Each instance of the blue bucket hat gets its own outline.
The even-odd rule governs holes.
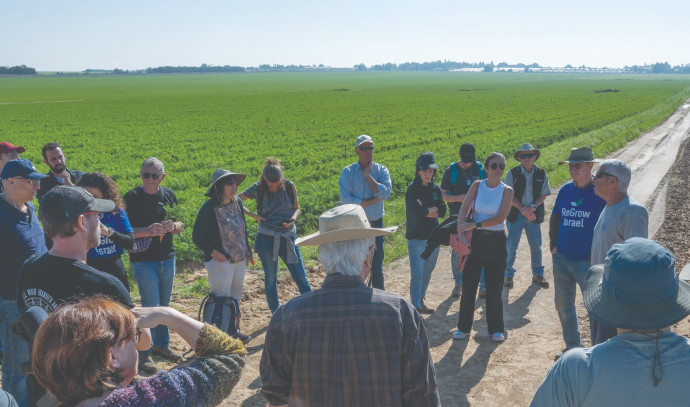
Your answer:
[[[665,248],[655,241],[642,238],[631,238],[622,243],[614,244],[609,251],[605,264],[591,267],[586,278],[584,294],[584,305],[595,318],[613,327],[635,330],[656,330],[670,326],[690,315],[690,284],[679,280],[675,271],[675,257]]]

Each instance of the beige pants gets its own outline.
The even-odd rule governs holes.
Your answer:
[[[211,293],[220,296],[227,296],[235,298],[239,300],[242,297],[244,280],[246,268],[246,262],[242,261],[237,263],[230,263],[229,260],[221,263],[214,259],[204,264],[207,271],[209,284]]]

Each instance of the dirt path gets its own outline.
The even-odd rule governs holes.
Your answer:
[[[450,270],[450,254],[447,248],[443,248],[427,294],[429,304],[438,308],[435,313],[425,318],[443,406],[523,406],[528,405],[537,387],[553,363],[553,355],[563,347],[560,324],[553,304],[553,288],[542,289],[531,283],[531,269],[527,243],[523,236],[518,253],[514,290],[503,290],[504,312],[507,340],[502,344],[493,343],[487,334],[484,301],[478,300],[473,333],[468,341],[453,341],[450,337],[456,325],[460,300],[449,296],[453,283]],[[680,146],[690,131],[689,109],[687,104],[659,126],[610,156],[625,160],[633,170],[633,180],[629,193],[650,208],[650,237],[660,228],[664,219],[667,173],[675,161]],[[266,402],[260,393],[259,365],[265,329],[270,317],[263,295],[260,291],[261,281],[254,275],[247,280],[247,298],[242,303],[245,325],[243,330],[254,337],[248,347],[250,354],[240,382],[223,406],[265,406]],[[409,288],[409,261],[405,258],[391,264],[385,268],[386,289],[407,297]],[[281,283],[281,301],[297,294],[295,285],[286,281]],[[584,340],[589,337],[584,308],[579,297],[578,312]],[[551,259],[546,250],[543,257],[547,279],[553,284]],[[323,278],[323,273],[312,271],[309,276],[313,287],[319,287]],[[690,335],[690,324],[686,319],[676,327],[677,332]],[[676,248],[688,254],[688,245],[682,237],[671,240],[681,247]],[[548,221],[541,226],[545,248],[548,240]],[[552,206],[557,193],[556,189],[546,203],[548,209]],[[669,202],[671,209],[676,203]]]

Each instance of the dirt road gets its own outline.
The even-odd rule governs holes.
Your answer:
[[[446,247],[441,252],[427,295],[427,303],[438,308],[435,313],[424,319],[436,368],[437,380],[443,406],[523,406],[528,405],[536,389],[553,363],[554,354],[563,348],[561,330],[553,302],[553,288],[542,289],[531,283],[531,270],[527,243],[523,236],[518,254],[514,289],[503,291],[504,311],[507,340],[501,344],[492,343],[487,333],[484,300],[478,300],[473,331],[468,341],[452,341],[451,335],[457,323],[459,300],[449,296],[453,283],[450,271],[449,252]],[[662,225],[666,203],[665,197],[667,173],[675,161],[680,146],[690,131],[690,110],[687,103],[660,126],[639,138],[611,156],[625,160],[634,171],[629,193],[650,208],[650,237],[659,229],[663,235],[666,227]],[[255,336],[249,345],[250,355],[240,383],[223,406],[265,406],[266,402],[260,393],[259,364],[266,325],[270,316],[262,294],[252,294],[261,284],[255,277],[247,283],[250,298],[242,303],[246,326],[243,330]],[[406,258],[386,266],[386,289],[407,297],[409,288],[409,264]],[[294,284],[285,282],[281,289],[281,301],[297,294]],[[589,334],[580,296],[578,313],[584,340]],[[548,280],[553,284],[551,259],[546,249],[543,257]],[[686,320],[678,324],[676,331],[686,335],[690,334],[690,323]],[[318,287],[324,275],[313,271],[310,276],[313,287]],[[542,225],[543,246],[548,247],[548,221]],[[557,194],[555,189],[546,203],[548,212]],[[676,249],[688,251],[688,243]],[[685,239],[677,239],[673,241],[684,243]],[[675,228],[675,233],[686,233]],[[673,209],[677,203],[669,203]]]

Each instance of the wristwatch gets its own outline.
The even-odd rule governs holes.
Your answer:
[[[475,226],[477,229],[481,228],[482,224],[481,221],[477,221],[476,223],[475,221]]]
[[[532,209],[536,210],[537,206],[534,204],[529,205],[533,208]]]

